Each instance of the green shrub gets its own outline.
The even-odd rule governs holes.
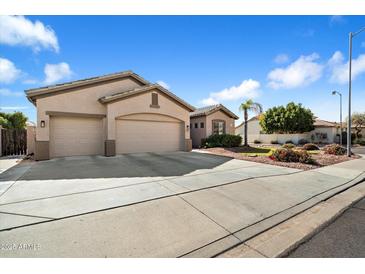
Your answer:
[[[273,140],[269,143],[274,144],[278,144],[280,143],[276,140]]]
[[[283,145],[282,144],[282,148],[291,149],[295,148],[295,145],[291,143],[287,143]]]
[[[298,142],[299,145],[304,145],[308,143],[309,142],[305,139],[300,139]]]
[[[305,150],[319,150],[319,147],[316,145],[312,143],[308,143],[304,145],[303,145],[302,149]]]
[[[357,140],[357,144],[362,145],[360,146],[365,146],[365,139],[360,139],[362,140]]]
[[[347,150],[343,147],[337,144],[329,144],[323,148],[323,150],[326,154],[339,155],[345,155]]]
[[[294,143],[290,140],[288,140],[284,142],[286,143],[284,144],[292,144]]]
[[[221,134],[222,135],[214,134],[205,139],[202,140],[202,146],[207,148],[218,147],[238,147],[241,143],[243,138],[239,135]]]
[[[261,141],[259,140],[254,140],[254,144],[261,144]]]
[[[270,157],[271,159],[282,162],[298,162],[308,164],[314,164],[316,163],[314,159],[304,150],[297,150],[282,148],[278,148],[280,149],[275,150],[271,156]]]

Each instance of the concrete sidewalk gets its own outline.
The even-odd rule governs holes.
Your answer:
[[[0,199],[1,223],[6,225],[0,233],[0,242],[11,247],[0,251],[0,257],[212,257],[280,223],[343,190],[355,185],[365,178],[365,159],[362,158],[319,169],[304,172],[249,162],[234,160],[231,166],[217,167],[214,173],[201,171],[197,171],[193,174],[154,181],[142,182],[126,186],[126,181],[109,182],[111,188],[70,194],[58,195],[54,197],[40,197],[36,190],[23,196],[19,194],[26,186],[27,181],[18,182],[11,188],[15,190],[18,183],[23,185],[12,197],[8,191]],[[36,245],[35,249],[22,249],[18,247],[19,243]],[[36,182],[39,190],[44,182]]]

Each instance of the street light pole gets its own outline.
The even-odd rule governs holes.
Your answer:
[[[339,92],[340,96],[340,143],[341,147],[343,145],[342,134],[342,120],[343,122],[342,117],[342,94],[340,93]]]
[[[349,35],[349,93],[348,98],[349,96],[348,103],[348,114],[347,133],[347,156],[350,157],[351,157],[351,87],[351,80],[352,58],[352,41],[353,37],[354,37],[364,31],[365,31],[365,26],[358,31],[354,33],[350,32]]]
[[[348,114],[347,133],[347,156],[350,157],[351,157],[351,113],[351,87],[351,80],[352,58],[352,42],[353,34],[351,31],[349,34],[349,85],[348,104]]]
[[[338,94],[340,97],[340,144],[342,147],[342,93],[341,93],[337,91],[332,91],[332,95],[334,95]]]

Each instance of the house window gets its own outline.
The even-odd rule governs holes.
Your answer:
[[[201,122],[200,124],[200,128],[204,128],[204,122]]]
[[[194,128],[198,128],[198,123],[195,123],[194,126]]]
[[[152,102],[150,106],[153,107],[159,107],[158,102],[158,94],[156,93],[151,93],[152,98]]]
[[[213,134],[218,134],[220,135],[225,133],[226,132],[225,127],[225,121],[215,120],[213,120]]]

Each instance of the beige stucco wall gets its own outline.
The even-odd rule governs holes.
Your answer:
[[[336,141],[336,134],[340,131],[333,127],[316,127],[314,131],[298,134],[265,134],[261,133],[261,128],[259,120],[255,119],[248,122],[247,127],[248,125],[248,142],[252,143],[256,140],[266,144],[271,143],[271,141],[275,141],[280,143],[284,143],[287,141],[291,141],[296,144],[301,139],[305,139],[309,142],[316,142],[321,141],[315,137],[316,133],[327,133],[327,140],[320,140],[324,143],[331,143]],[[242,125],[235,129],[236,134],[240,134],[243,139],[244,135],[244,126]],[[312,139],[312,135],[316,138]]]
[[[219,110],[211,114],[206,116],[206,128],[207,136],[210,136],[212,133],[212,121],[215,120],[224,120],[226,125],[226,133],[229,134],[235,134],[234,119],[230,117],[223,112]]]
[[[112,102],[107,105],[107,140],[115,140],[116,136],[116,119],[127,115],[139,113],[144,113],[148,118],[148,113],[169,116],[177,119],[183,122],[184,131],[184,135],[185,139],[190,139],[190,132],[187,126],[190,122],[189,115],[190,112],[185,107],[181,106],[158,90],[153,90],[136,96],[130,97],[128,99]],[[151,93],[156,91],[159,95],[158,100],[159,108],[151,107]]]
[[[128,78],[112,82],[84,88],[47,97],[37,99],[36,103],[37,107],[37,120],[36,141],[49,141],[49,116],[45,114],[47,111],[74,112],[92,114],[106,114],[107,110],[106,106],[98,102],[98,98],[119,92],[139,87],[141,85]],[[41,129],[40,124],[41,119],[45,121],[45,127]]]
[[[201,116],[199,117],[194,117],[190,118],[190,125],[191,123],[190,131],[192,142],[193,147],[196,148],[200,147],[201,143],[201,140],[207,137],[207,129],[206,116]],[[202,128],[200,127],[202,122],[204,123],[204,128]],[[195,123],[199,124],[198,125],[198,128],[195,128]]]
[[[340,133],[339,128],[337,131],[337,128],[333,127],[318,127],[313,130],[314,131],[309,132],[310,141],[317,142],[322,141],[320,142],[327,143],[332,143],[336,141],[336,136],[337,132]],[[315,134],[317,133],[323,134],[327,134],[327,139],[321,140],[317,137],[319,136]]]
[[[254,120],[249,120],[247,123],[248,141],[249,143],[254,141],[260,133],[261,131],[261,127],[258,119],[252,119]],[[235,134],[240,135],[244,138],[244,124],[243,124],[236,128],[235,129]]]

